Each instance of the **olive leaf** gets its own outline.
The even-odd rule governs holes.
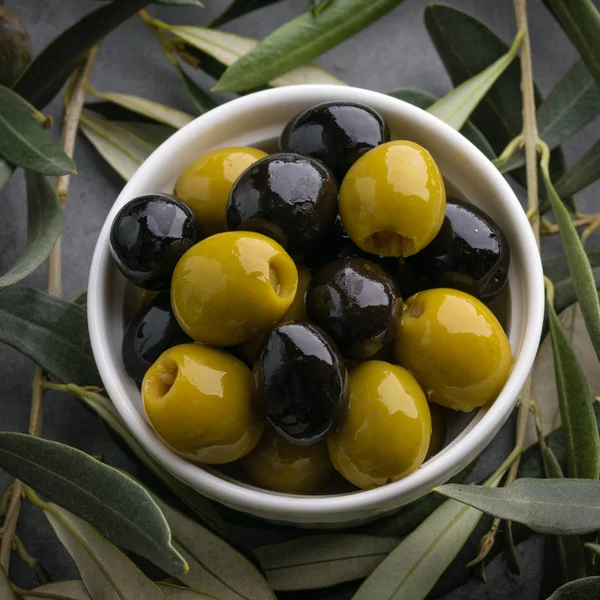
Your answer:
[[[96,392],[91,392],[70,383],[63,389],[78,398],[98,415],[127,445],[146,467],[155,475],[192,510],[198,519],[220,537],[238,545],[238,541],[233,539],[220,516],[209,501],[196,491],[174,477],[151,457],[130,432],[109,399]]]
[[[107,92],[103,92],[90,88],[89,92],[98,99],[114,103],[128,110],[168,126],[178,129],[183,127],[192,121],[194,117],[187,113],[153,101],[138,96],[127,94]]]
[[[229,6],[210,23],[210,27],[218,27],[230,21],[240,17],[248,13],[281,1],[282,0],[233,0]]]
[[[148,0],[148,3],[161,5],[172,6],[191,6],[204,7],[204,4],[198,0]],[[101,1],[115,1],[113,0],[98,0]]]
[[[600,89],[581,60],[578,60],[559,81],[540,105],[536,112],[536,118],[539,136],[544,140],[551,150],[583,128],[600,114]],[[525,164],[525,156],[523,150],[518,150],[503,166],[501,170],[507,172]],[[575,191],[563,195],[572,195]]]
[[[61,147],[52,140],[42,127],[39,118],[33,114],[30,106],[15,92],[4,86],[0,85],[0,155],[11,164],[48,175],[72,174],[76,172],[74,163],[65,153]]]
[[[85,385],[97,385],[101,383],[91,351],[86,314],[80,307],[49,295],[37,289],[15,285],[0,290],[0,340],[26,355],[38,364],[52,376],[61,381],[81,383]]]
[[[0,157],[0,191],[11,178],[14,171],[14,167],[7,161]]]
[[[580,535],[600,530],[600,481],[585,479],[537,479],[521,478],[506,487],[495,489],[470,485],[448,484],[433,489],[438,493],[505,520],[512,520],[526,525],[535,532],[552,535]]]
[[[504,524],[503,539],[503,548],[508,570],[515,575],[521,575],[521,570],[517,554],[515,540],[513,533],[513,525],[511,521],[506,521]]]
[[[516,37],[510,50],[478,74],[465,81],[431,106],[426,110],[459,131],[470,116],[490,90],[494,84],[515,58],[523,38],[523,32]]]
[[[36,172],[26,171],[27,199],[27,244],[24,252],[10,270],[0,277],[0,288],[17,283],[35,271],[45,262],[53,248],[61,232],[63,220],[63,212],[58,198],[52,186],[44,176]]]
[[[587,543],[586,542],[585,547],[597,554],[600,555],[600,544],[591,543]]]
[[[221,92],[237,92],[253,88],[282,77],[291,71],[300,68],[330,49],[336,46],[366,27],[402,2],[402,0],[346,0],[342,2],[335,2],[317,16],[310,10],[284,24],[269,35],[250,52],[230,66],[216,84],[214,90]]]
[[[189,572],[176,577],[184,584],[217,596],[221,600],[274,600],[275,597],[266,580],[252,563],[224,541],[202,526],[174,510],[160,500],[156,499],[171,528],[174,546],[179,550],[189,565]]]
[[[160,510],[144,488],[119,471],[76,449],[60,443],[18,433],[0,432],[0,467],[54,502],[85,520],[116,545],[126,548],[149,559],[169,574],[176,575],[187,570],[187,565],[179,553],[171,546],[171,532]]]
[[[408,88],[399,88],[388,92],[388,95],[395,97],[423,109],[427,109],[436,102],[436,97],[428,92],[416,89]],[[480,150],[482,151],[485,156],[491,160],[497,157],[495,152],[487,140],[483,135],[470,121],[466,121],[459,131]]]
[[[255,552],[273,590],[278,591],[308,590],[330,587],[338,584],[363,578],[369,575],[400,542],[397,538],[345,533],[325,535],[312,535],[285,542],[257,548]]]
[[[560,235],[565,251],[574,286],[584,319],[593,345],[597,355],[600,360],[600,303],[591,266],[584,249],[581,240],[565,207],[558,196],[551,182],[548,167],[547,148],[544,148],[541,164],[542,177],[559,229]]]
[[[158,586],[165,596],[170,600],[220,600],[212,595],[207,594],[203,592],[189,588],[159,582]]]
[[[16,596],[15,596],[13,591],[12,586],[4,569],[0,564],[0,597],[4,600],[16,600]]]
[[[207,93],[203,91],[189,75],[185,71],[180,65],[176,64],[174,66],[181,80],[187,95],[200,115],[202,115],[218,105]]]
[[[255,39],[231,33],[206,28],[190,26],[175,26],[153,20],[163,28],[192,46],[206,53],[224,65],[232,65],[258,47],[259,42]],[[311,64],[307,60],[297,67],[269,79],[268,83],[273,87],[300,84],[326,84],[345,85],[345,83],[324,69]],[[215,87],[213,91],[224,91]]]
[[[425,598],[474,530],[482,515],[480,511],[469,508],[453,501],[446,501],[438,508],[418,527],[400,543],[397,547],[373,572],[362,584],[353,597],[353,600],[386,600],[406,598],[413,600],[421,600]],[[492,485],[499,484],[499,478]]]
[[[36,600],[40,598],[49,598],[53,600],[92,600],[87,591],[85,586],[81,580],[64,580],[64,581],[49,583],[31,590],[31,595],[23,594],[23,600]]]
[[[557,192],[561,198],[567,197],[572,195],[587,187],[600,178],[600,139],[575,163],[569,167],[558,180],[555,187]]]
[[[145,6],[149,0],[128,0],[124,2],[112,2],[89,13],[54,39],[36,58],[27,68],[15,85],[15,91],[39,109],[47,105],[59,91],[90,50],[114,29]]]
[[[138,123],[113,122],[85,113],[80,118],[80,129],[100,154],[117,173],[126,180],[130,179],[139,167],[158,146],[162,142],[172,134],[173,130],[162,126]]]
[[[44,513],[60,541],[74,560],[87,590],[92,598],[128,600],[165,600],[166,597],[155,584],[151,581],[122,553],[105,539],[88,523],[54,504],[45,504]]]
[[[555,286],[560,282],[571,277],[571,274],[568,261],[566,255],[560,255],[560,256],[544,260],[543,263],[543,267],[544,275],[550,279]],[[587,252],[588,259],[592,268],[600,267],[600,249],[596,250],[591,250]]]
[[[566,584],[557,589],[547,600],[596,600],[600,595],[600,577],[586,577]]]
[[[549,7],[551,12],[558,21],[562,28],[573,44],[595,80],[600,86],[600,14],[591,0],[544,0],[545,5]]]

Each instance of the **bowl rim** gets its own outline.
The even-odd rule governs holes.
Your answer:
[[[513,410],[519,393],[533,365],[541,335],[544,310],[544,285],[540,254],[528,219],[510,185],[484,154],[458,132],[434,116],[399,99],[378,92],[347,86],[321,85],[298,85],[265,90],[234,99],[199,117],[172,135],[146,159],[120,193],[103,224],[93,255],[88,284],[88,324],[93,353],[108,396],[134,436],[151,455],[176,477],[211,498],[243,511],[282,520],[323,522],[331,520],[331,514],[368,514],[384,505],[389,506],[395,498],[412,494],[418,489],[425,493],[449,473],[455,473],[486,446]],[[200,468],[175,454],[155,436],[142,416],[119,384],[106,333],[107,316],[102,305],[103,290],[108,284],[108,245],[110,226],[118,206],[133,196],[132,191],[147,173],[156,169],[190,139],[202,135],[203,128],[239,115],[243,111],[271,103],[296,100],[306,95],[307,106],[316,102],[313,96],[329,96],[336,99],[362,103],[386,104],[390,112],[402,112],[405,119],[419,122],[420,126],[433,130],[448,143],[461,149],[506,200],[505,210],[515,222],[517,234],[524,249],[524,264],[529,273],[522,276],[525,315],[522,340],[509,378],[496,400],[468,433],[433,462],[424,464],[421,468],[400,481],[378,488],[334,495],[316,496],[300,496],[283,494],[228,481]]]

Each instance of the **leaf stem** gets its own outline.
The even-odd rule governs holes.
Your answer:
[[[85,62],[75,77],[73,85],[69,90],[70,94],[68,103],[65,109],[61,137],[61,146],[67,155],[73,159],[78,125],[84,103],[87,84],[98,49],[97,45],[89,52]],[[21,507],[22,483],[17,480],[14,484],[13,492],[3,528],[3,534],[0,543],[0,564],[8,574],[12,547]],[[32,397],[28,430],[28,434],[36,436],[40,434],[42,423],[44,387],[45,376],[42,369],[38,364],[35,368],[32,385]],[[61,239],[60,236],[48,259],[47,292],[57,297],[62,296],[61,251]],[[62,205],[65,201],[68,193],[70,180],[70,175],[56,177],[55,189]]]

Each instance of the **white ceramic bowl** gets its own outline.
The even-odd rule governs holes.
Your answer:
[[[368,520],[418,498],[446,481],[469,463],[492,439],[510,414],[533,363],[540,337],[544,308],[543,278],[539,253],[527,219],[511,188],[490,161],[462,135],[428,113],[387,95],[345,86],[306,85],[273,89],[245,96],[227,103],[198,118],[168,139],[145,161],[120,194],[108,216],[99,237],[92,262],[88,292],[89,327],[94,355],[107,392],[128,427],[149,453],[177,477],[208,497],[237,510],[267,519],[302,525],[328,526]],[[111,261],[108,248],[110,226],[118,210],[129,200],[141,194],[153,192],[171,192],[177,177],[187,164],[207,152],[220,147],[250,145],[272,150],[286,122],[302,109],[323,101],[347,101],[363,103],[380,112],[390,125],[393,139],[409,139],[422,145],[430,151],[454,192],[481,207],[494,218],[509,240],[512,258],[509,274],[509,317],[506,325],[515,361],[510,377],[499,396],[491,406],[480,409],[468,423],[463,420],[457,435],[419,470],[402,480],[378,489],[316,496],[293,496],[263,490],[214,471],[187,462],[168,449],[153,432],[144,417],[139,390],[121,366],[121,344],[124,328],[124,301],[126,282]]]

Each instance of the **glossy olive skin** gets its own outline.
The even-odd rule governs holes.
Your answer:
[[[333,468],[328,454],[327,443],[323,442],[309,446],[301,446],[292,444],[277,434],[271,427],[266,427],[260,441],[253,451],[241,459],[242,466],[253,483],[260,487],[283,493],[302,495],[315,494],[326,484],[332,474]]]
[[[508,242],[504,234],[493,220],[477,207],[456,199],[447,199],[444,221],[440,231],[431,243],[415,255],[405,260],[416,277],[420,280],[422,288],[447,287],[459,289],[481,299],[488,300],[500,293],[507,281],[510,253]]]
[[[242,231],[216,234],[207,238],[189,249],[176,265],[171,288],[171,301],[174,314],[182,329],[196,341],[206,344],[220,346],[230,346],[243,343],[264,332],[279,322],[290,307],[296,295],[298,280],[297,269],[292,259],[278,243],[262,234]]]
[[[412,372],[431,402],[456,410],[469,412],[494,400],[504,385],[510,373],[513,363],[510,344],[502,327],[492,312],[479,300],[463,292],[445,287],[419,292],[407,300],[397,327],[397,335],[394,344],[395,361]]]
[[[360,104],[341,102],[330,102],[317,105],[302,111],[287,124],[280,138],[280,147],[283,152],[291,152],[316,158],[328,166],[340,183],[354,162],[367,151],[390,140],[389,129],[384,119],[375,111],[369,107]]]
[[[141,383],[146,372],[164,351],[176,345],[193,342],[191,338],[184,333],[178,324],[172,312],[169,292],[164,292],[156,296],[149,305],[142,308],[134,317],[125,330],[122,346],[122,358],[125,369],[129,376],[137,383]]]
[[[260,232],[276,240],[294,257],[301,257],[306,250],[317,245],[332,226],[337,213],[338,185],[327,167],[315,159],[294,154],[271,154],[256,162],[241,175],[232,188],[227,207],[227,220],[230,230],[248,230]]]
[[[266,338],[259,357],[253,367],[259,402],[266,417],[278,434],[293,444],[310,445],[324,440],[343,420],[347,405],[347,371],[339,351],[327,335],[318,327],[305,321],[291,321],[275,327]]]
[[[386,256],[405,257],[415,254],[430,243],[440,230],[444,217],[446,196],[443,178],[433,158],[425,148],[411,141],[396,140],[381,145],[364,154],[349,170],[340,187],[339,210],[345,228],[354,243],[367,252]]]
[[[376,264],[365,259],[355,257],[340,259],[324,267],[315,274],[310,283],[306,299],[306,310],[308,319],[323,329],[334,341],[344,357],[355,358],[367,358],[379,351],[394,339],[394,323],[402,308],[402,302],[394,279]]]
[[[431,436],[431,417],[426,397],[415,379],[406,369],[383,361],[372,360],[364,362],[351,371],[349,386],[349,405],[346,421],[339,431],[328,439],[328,447],[331,460],[342,476],[359,488],[370,489],[397,481],[417,470],[425,459]]]
[[[237,460],[252,450],[258,442],[263,430],[263,422],[258,418],[254,405],[254,387],[252,373],[245,364],[224,351],[197,344],[183,344],[169,349],[161,355],[145,375],[142,384],[142,397],[146,414],[153,428],[165,443],[180,455],[195,462],[210,464],[221,464]]]
[[[340,215],[338,214],[330,231],[322,242],[315,248],[305,253],[303,259],[305,264],[314,272],[339,258],[357,257],[363,257],[376,263],[389,273],[394,275],[396,270],[397,259],[393,257],[379,256],[364,251],[355,244],[345,230]]]
[[[112,224],[110,236],[110,249],[113,259],[124,276],[135,285],[150,290],[165,290],[169,288],[173,272],[178,261],[189,248],[204,238],[203,230],[196,216],[188,207],[173,196],[166,194],[149,194],[133,199],[118,212]]]
[[[215,150],[204,155],[187,166],[178,178],[174,190],[174,194],[181,199],[195,212],[208,235],[226,231],[227,227],[226,207],[232,186],[245,169],[258,160],[267,156],[266,152],[250,147],[229,147]]]

